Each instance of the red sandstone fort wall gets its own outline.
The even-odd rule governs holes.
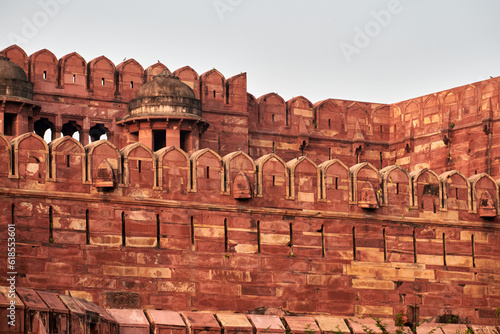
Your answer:
[[[421,317],[432,317],[449,311],[473,322],[494,323],[496,307],[500,307],[499,222],[500,134],[497,78],[390,105],[331,99],[314,103],[301,96],[286,101],[274,92],[255,99],[247,90],[245,73],[227,79],[215,69],[200,75],[187,66],[173,73],[191,87],[202,103],[203,116],[211,125],[201,138],[200,151],[185,152],[172,146],[155,152],[141,144],[127,142],[122,126],[115,122],[127,114],[127,104],[140,86],[166,67],[160,63],[144,68],[132,59],[116,65],[103,56],[87,62],[75,52],[58,59],[46,49],[29,56],[20,48],[13,46],[1,51],[25,70],[34,86],[34,99],[41,109],[30,117],[18,119],[18,134],[0,137],[0,205],[2,226],[15,222],[17,232],[19,285],[83,296],[103,305],[110,304],[103,293],[141,293],[141,307],[181,310],[223,310],[246,311],[259,307],[280,307],[294,313],[362,314],[389,317],[410,306],[418,306]],[[44,118],[54,125],[53,141],[48,144],[33,132],[30,124]],[[105,126],[109,141],[88,142],[89,130],[96,125]],[[61,136],[63,126],[72,121],[81,133],[80,141]],[[0,252],[7,254],[3,235]]]
[[[396,163],[410,170],[428,167],[440,173],[455,169],[469,175],[485,172],[498,178],[500,157],[498,121],[498,78],[492,79],[389,105],[330,99],[313,103],[303,97],[297,97],[285,102],[278,94],[270,93],[256,99],[246,91],[246,73],[227,79],[215,69],[200,75],[187,66],[173,72],[183,81],[191,87],[202,102],[204,117],[212,124],[202,138],[201,147],[210,148],[221,155],[240,150],[255,158],[275,151],[287,161],[306,153],[316,164],[336,157],[350,164],[367,160],[379,169]],[[110,141],[117,147],[125,147],[128,143],[116,121],[127,114],[127,104],[143,83],[148,81],[166,67],[159,62],[145,69],[132,58],[116,66],[103,55],[88,62],[75,52],[58,59],[50,51],[42,50],[29,56],[17,46],[12,46],[1,51],[25,70],[30,81],[34,83],[35,100],[43,106],[42,111],[34,116],[33,122],[45,117],[54,125],[53,138],[59,138],[64,123],[73,122],[81,133],[82,145],[88,144],[88,130],[97,124],[103,124]]]
[[[306,154],[317,164],[337,157],[350,165],[367,160],[379,169],[396,163],[409,170],[431,168],[438,173],[456,169],[469,176],[484,172],[496,177],[500,176],[499,116],[498,95],[500,81],[496,78],[389,105],[329,99],[314,104],[302,96],[286,101],[273,92],[256,99],[247,93],[245,73],[227,79],[215,69],[199,75],[187,65],[173,73],[191,87],[202,102],[203,114],[211,125],[201,139],[201,147],[211,149],[222,156],[241,149],[255,159],[274,151],[287,160]],[[143,83],[148,81],[166,67],[159,62],[145,69],[133,59],[129,59],[116,66],[103,55],[88,62],[75,52],[58,59],[46,48],[28,56],[20,47],[12,46],[1,51],[25,70],[30,81],[34,83],[35,100],[42,105],[42,110],[34,116],[33,123],[44,117],[54,125],[53,139],[60,137],[63,125],[72,121],[81,133],[81,144],[88,144],[88,130],[99,123],[103,125],[110,141],[119,148],[129,145],[120,125],[115,122],[127,114],[127,104]]]
[[[167,148],[155,154],[141,144],[133,144],[119,151],[108,141],[98,141],[84,147],[68,136],[48,144],[34,134],[25,134],[9,142],[0,135],[4,166],[1,170],[2,224],[16,223],[17,267],[20,285],[81,295],[105,305],[104,292],[141,292],[141,307],[183,310],[207,309],[247,311],[260,307],[280,307],[294,313],[325,313],[341,315],[366,314],[389,317],[410,306],[418,306],[421,317],[432,317],[448,311],[475,322],[492,323],[500,300],[498,293],[499,255],[498,183],[485,173],[468,179],[459,172],[437,174],[427,169],[411,174],[397,165],[379,171],[367,162],[349,168],[339,160],[326,161],[318,166],[305,157],[285,162],[273,153],[254,160],[239,150],[222,158],[207,148],[189,155],[176,148]],[[249,195],[250,199],[237,198],[242,194]],[[480,218],[493,213],[493,218]]]

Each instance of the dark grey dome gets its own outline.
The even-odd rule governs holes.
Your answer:
[[[10,61],[6,56],[0,55],[0,95],[18,97],[29,99],[31,100],[33,97],[33,86],[27,79],[26,73],[21,67],[14,63]]]
[[[143,117],[160,116],[171,118],[191,118],[202,120],[201,107],[201,102],[197,99],[192,89],[175,76],[167,69],[165,69],[151,81],[141,86],[138,91],[135,98],[129,102],[129,115],[124,119]]]
[[[149,82],[140,87],[137,93],[136,98],[152,97],[157,96],[170,96],[181,97],[196,98],[194,92],[189,86],[185,84],[171,73],[167,68],[158,75],[154,77],[152,81]]]

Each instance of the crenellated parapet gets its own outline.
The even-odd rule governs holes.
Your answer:
[[[485,119],[498,116],[498,79],[493,77],[493,80],[486,80],[472,84],[458,87],[448,90],[404,101],[391,105],[391,113],[394,129],[390,132],[397,136],[392,140],[397,140],[399,129],[405,133],[404,137],[418,136],[431,132],[443,131],[457,129],[475,122],[481,122]]]
[[[85,146],[68,136],[54,140],[48,145],[36,134],[28,133],[9,141],[0,134],[0,204],[1,223],[16,230],[18,284],[23,287],[68,291],[102,302],[101,296],[121,296],[141,292],[141,306],[184,310],[217,308],[244,311],[270,305],[292,312],[316,312],[329,314],[394,316],[408,307],[418,307],[423,319],[450,312],[452,304],[454,314],[477,321],[491,321],[495,319],[499,239],[499,182],[484,173],[467,177],[458,170],[439,174],[427,168],[410,172],[396,164],[380,170],[368,162],[349,165],[337,158],[318,163],[304,155],[287,161],[274,152],[254,160],[242,150],[222,156],[208,148],[188,153],[173,145],[154,151],[142,143],[133,143],[119,149],[107,140],[99,140]],[[476,309],[468,304],[472,297],[487,304]]]
[[[499,100],[498,77],[393,104],[384,104],[336,99],[327,99],[315,102],[301,96],[293,97],[287,101],[274,91],[256,98],[247,92],[247,73],[241,73],[227,78],[215,68],[200,74],[190,67],[186,66],[171,72],[192,90],[209,127],[204,126],[200,138],[195,133],[190,141],[192,147],[183,149],[192,152],[201,148],[208,148],[222,156],[241,149],[254,159],[274,152],[287,161],[306,155],[316,163],[337,158],[351,165],[367,161],[378,169],[397,164],[408,170],[431,169],[440,174],[450,170],[459,170],[468,175],[486,173],[496,178],[500,176],[500,168],[496,158],[499,151],[498,140]],[[93,141],[107,137],[115,146],[121,148],[137,141],[146,142],[135,135],[137,124],[125,124],[130,101],[134,101],[140,88],[167,69],[160,61],[146,68],[133,59],[126,59],[117,65],[103,55],[88,61],[75,52],[58,58],[46,48],[28,56],[20,47],[13,45],[0,52],[26,72],[27,78],[26,87],[33,86],[33,101],[31,105],[23,104],[19,111],[20,101],[4,101],[4,133],[9,139],[34,130],[40,136],[50,129],[53,139],[79,132],[77,139],[84,146]],[[185,125],[181,131],[194,131]],[[183,146],[175,143],[165,145]],[[159,126],[148,124],[151,128]]]
[[[286,162],[276,154],[272,153],[254,160],[242,151],[232,152],[223,157],[207,147],[190,154],[173,145],[155,152],[140,142],[131,144],[119,150],[107,140],[99,140],[84,147],[72,137],[60,138],[48,144],[33,132],[14,138],[10,143],[0,134],[1,153],[5,158],[2,179],[5,187],[80,193],[91,193],[131,197],[135,196],[182,200],[207,200],[214,203],[228,203],[261,206],[291,207],[316,210],[365,212],[404,216],[421,216],[451,212],[460,212],[464,215],[472,214],[487,218],[497,217],[499,210],[499,182],[484,172],[467,178],[459,171],[449,171],[439,175],[427,168],[410,172],[395,164],[379,170],[366,161],[349,167],[338,159],[328,160],[318,165],[305,155]]]
[[[120,302],[136,293],[137,308],[189,310],[229,310],[246,312],[272,306],[287,312],[394,317],[402,310],[423,318],[454,314],[461,318],[490,323],[497,319],[500,240],[500,196],[499,77],[390,105],[328,98],[315,103],[300,95],[287,101],[275,92],[256,97],[248,93],[246,72],[227,78],[214,68],[200,75],[188,65],[172,72],[160,62],[147,67],[130,58],[116,65],[103,55],[88,62],[75,51],[59,59],[46,48],[29,56],[16,45],[1,50],[0,173],[0,222],[8,233],[15,229],[17,282],[23,287],[64,292],[104,301],[109,298]],[[4,233],[1,241],[11,237]]]
[[[335,100],[326,100],[314,104],[304,97],[296,97],[286,101],[276,93],[266,94],[256,100],[257,108],[250,107],[251,101],[247,95],[246,73],[242,73],[226,79],[223,74],[215,69],[210,70],[200,75],[188,65],[177,70],[172,73],[193,89],[197,98],[201,100],[205,112],[236,113],[248,118],[248,130],[253,131],[262,130],[285,134],[300,133],[301,140],[297,147],[305,142],[308,146],[310,135],[321,136],[338,136],[349,139],[366,140],[375,133],[379,133],[378,120],[387,118],[389,109],[387,105],[375,105],[353,101]],[[104,55],[87,61],[75,51],[58,59],[53,53],[46,49],[38,51],[29,56],[17,44],[0,51],[26,71],[29,81],[33,83],[35,94],[49,94],[122,103],[127,103],[134,98],[137,91],[142,84],[150,81],[167,67],[159,62],[145,68],[133,59],[127,59],[116,65]]]
[[[82,56],[75,52],[66,55],[58,59],[51,51],[44,49],[36,52],[28,56],[24,50],[15,44],[5,49],[0,52],[27,72],[28,80],[34,84],[35,93],[69,95],[76,97],[119,100],[126,103],[134,98],[135,94],[142,84],[150,81],[167,67],[159,62],[144,69],[135,59],[127,59],[116,65],[111,60],[104,56],[100,56],[87,62]],[[243,73],[227,79],[215,69],[208,71],[200,76],[191,67],[187,66],[177,69],[174,74],[191,87],[196,94],[196,97],[209,107],[220,102],[224,105],[237,104],[246,104],[246,74]]]

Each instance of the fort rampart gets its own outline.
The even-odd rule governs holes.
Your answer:
[[[367,314],[389,317],[410,306],[419,308],[421,317],[432,317],[448,311],[476,322],[494,322],[496,308],[500,300],[498,293],[499,250],[498,185],[487,173],[467,178],[457,170],[439,175],[428,169],[410,173],[396,165],[379,171],[367,162],[348,167],[339,160],[330,160],[317,165],[304,156],[285,163],[278,155],[270,154],[254,160],[240,150],[222,157],[207,148],[189,155],[173,146],[154,153],[142,144],[132,144],[119,151],[109,142],[101,140],[84,147],[73,138],[64,137],[47,144],[35,134],[29,133],[16,138],[9,144],[2,135],[1,160],[4,164],[0,179],[2,200],[3,224],[14,223],[17,231],[19,284],[36,288],[79,293],[106,305],[105,292],[141,292],[141,306],[177,310],[210,309],[246,311],[260,307],[280,307],[294,313]]]
[[[314,103],[301,96],[286,101],[275,92],[256,98],[247,92],[245,72],[227,79],[214,69],[199,75],[188,66],[172,72],[199,98],[203,120],[188,121],[163,115],[142,117],[141,129],[136,120],[127,121],[129,103],[140,89],[167,67],[159,62],[145,69],[131,58],[116,66],[102,56],[87,62],[75,52],[59,59],[46,49],[29,55],[15,45],[1,51],[25,71],[27,79],[16,96],[2,95],[0,118],[0,224],[4,231],[8,224],[15,224],[17,281],[19,286],[82,297],[108,308],[122,307],[184,311],[249,311],[262,308],[277,308],[294,314],[369,315],[390,318],[401,312],[416,315],[421,319],[451,314],[462,322],[495,324],[500,303],[500,196],[499,77],[394,104],[382,104],[330,99]],[[175,130],[181,139],[194,127],[198,131],[188,146],[185,141],[156,150],[137,140],[136,131],[156,126]],[[6,235],[1,234],[0,251],[7,255]],[[50,129],[50,143],[41,137]]]

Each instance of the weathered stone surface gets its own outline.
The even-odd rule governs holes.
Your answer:
[[[209,313],[195,312],[182,312],[187,325],[191,328],[191,332],[194,334],[214,334],[221,333],[221,328],[219,324],[214,315]]]
[[[329,333],[329,332],[333,333],[346,334],[350,333],[350,331],[346,323],[343,318],[339,318],[323,316],[319,316],[315,317],[317,323],[322,333]]]
[[[244,312],[265,307],[281,308],[284,312],[346,316],[375,315],[390,319],[410,304],[418,309],[421,318],[433,318],[452,309],[456,315],[477,323],[490,324],[496,319],[495,308],[500,302],[499,164],[500,148],[498,77],[390,105],[331,99],[314,103],[301,96],[286,101],[274,92],[255,99],[247,90],[246,73],[227,78],[214,69],[200,75],[188,66],[154,80],[167,66],[158,63],[145,69],[132,59],[116,65],[103,56],[87,62],[75,52],[58,59],[46,49],[29,56],[16,45],[1,51],[18,66],[2,59],[24,84],[7,86],[26,88],[32,84],[32,96],[6,95],[0,111],[0,226],[4,232],[15,226],[17,283],[22,287],[70,292],[98,303],[185,311],[202,310]],[[0,235],[0,249],[7,255],[9,234]],[[133,302],[105,297],[134,294]],[[47,128],[53,131],[50,144],[42,139]],[[4,282],[11,274],[0,273]],[[80,140],[70,137],[77,130]]]
[[[283,324],[278,316],[274,315],[261,315],[251,314],[247,316],[255,330],[256,333],[284,333],[285,331]]]
[[[132,333],[137,334],[150,334],[150,325],[143,311],[139,309],[108,309],[108,311],[114,319],[120,326],[120,332]]]
[[[288,316],[283,318],[285,322],[287,327],[291,333],[303,334],[308,333],[319,333],[320,330],[313,317],[292,317]]]
[[[141,307],[141,302],[140,297],[138,293],[126,292],[108,292],[110,291],[104,293],[104,298],[103,306],[107,308],[122,309],[137,309]]]
[[[221,313],[216,314],[217,319],[220,323],[224,334],[248,334],[253,332],[253,328],[250,322],[245,315],[241,314]]]

